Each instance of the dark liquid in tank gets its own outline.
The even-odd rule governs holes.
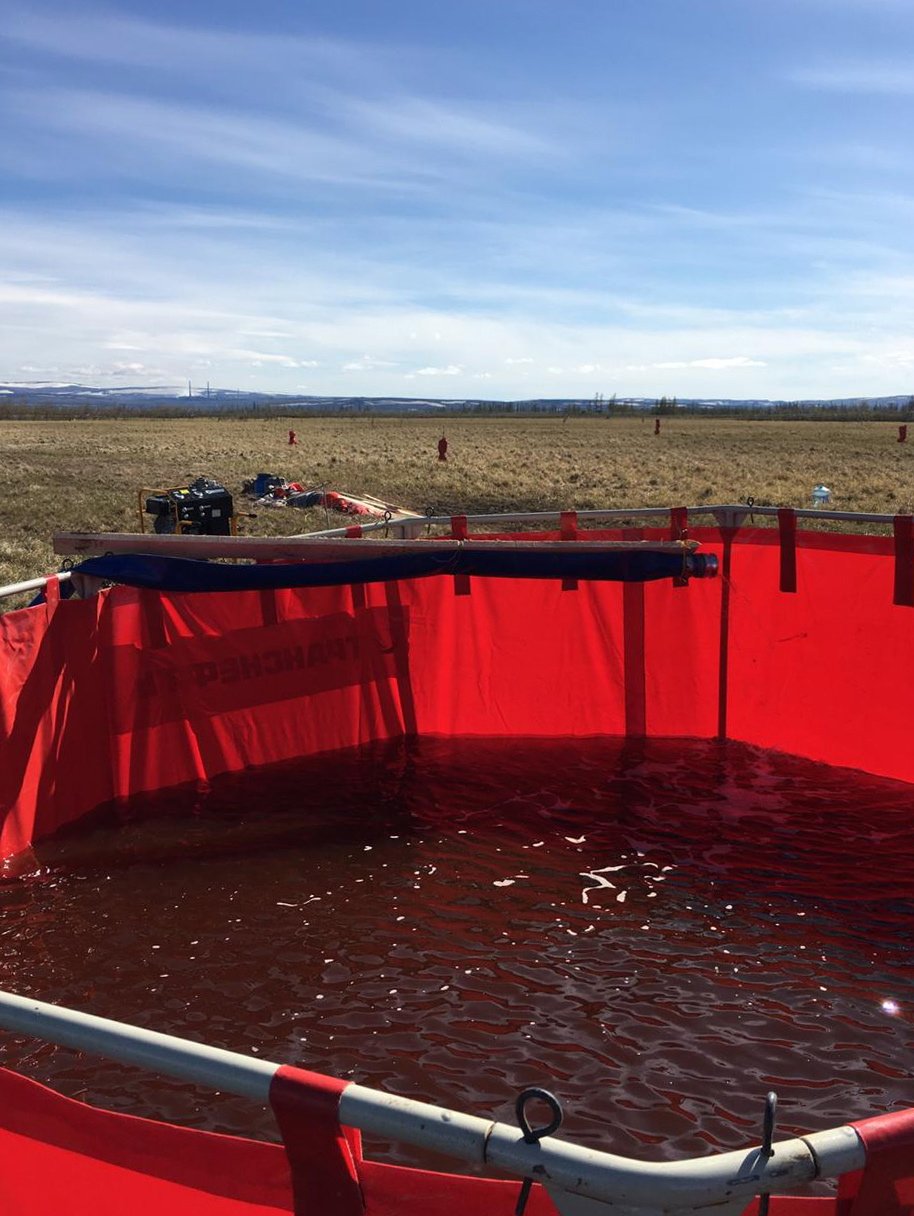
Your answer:
[[[525,1085],[546,1085],[563,1101],[569,1139],[622,1154],[663,1160],[758,1142],[765,1091],[780,1094],[779,1133],[816,1130],[914,1102],[914,790],[909,786],[729,744],[689,742],[427,740],[378,745],[217,780],[206,793],[184,789],[140,800],[40,849],[41,872],[0,886],[0,983],[6,989],[281,1062],[289,1062],[467,1112],[513,1122],[513,1098]],[[270,1113],[239,1097],[219,1096],[50,1045],[3,1033],[3,1062],[68,1094],[118,1110],[267,1139],[277,1136]],[[418,1161],[413,1149],[381,1146],[390,1161]]]

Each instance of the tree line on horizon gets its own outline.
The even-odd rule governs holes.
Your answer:
[[[181,419],[203,417],[224,420],[238,420],[325,417],[415,417],[444,419],[456,416],[489,416],[632,417],[694,417],[794,421],[914,421],[914,394],[898,405],[864,399],[851,403],[792,401],[761,405],[709,405],[661,395],[652,404],[643,399],[620,398],[599,393],[591,400],[470,401],[441,408],[372,409],[371,399],[359,399],[334,406],[319,407],[302,402],[252,402],[229,406],[207,398],[181,399],[159,405],[89,402],[26,401],[12,397],[0,403],[0,421],[56,421],[106,419]]]

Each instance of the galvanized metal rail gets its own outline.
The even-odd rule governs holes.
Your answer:
[[[739,1213],[757,1194],[784,1193],[818,1178],[831,1178],[864,1167],[867,1155],[856,1130],[846,1126],[774,1143],[769,1157],[758,1147],[678,1162],[646,1163],[548,1138],[528,1144],[516,1127],[397,1096],[352,1083],[341,1093],[339,1120],[347,1126],[437,1152],[477,1166],[489,1166],[520,1178],[530,1175],[545,1185],[562,1213],[602,1212],[609,1203],[617,1212],[668,1213],[714,1207],[714,1213]],[[267,1103],[271,1081],[278,1064],[4,992],[0,994],[0,1027],[171,1076],[180,1080]]]
[[[690,517],[711,517],[718,527],[740,527],[747,517],[776,517],[780,508],[743,503],[690,506],[684,507]],[[360,525],[362,535],[386,529],[394,536],[418,536],[424,528],[451,527],[453,515],[434,515],[408,519],[393,518]],[[588,509],[575,511],[578,522],[618,521],[669,518],[671,507],[643,507],[639,508]],[[556,525],[561,521],[562,511],[544,512],[511,512],[465,515],[466,524],[522,523],[527,524]],[[895,518],[894,514],[845,512],[820,508],[794,508],[795,517],[862,524],[866,523],[890,526]],[[306,534],[327,537],[345,536],[349,526]]]

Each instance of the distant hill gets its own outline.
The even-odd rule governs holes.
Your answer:
[[[779,400],[755,399],[635,397],[591,398],[542,398],[515,400],[299,395],[254,392],[231,389],[207,390],[191,396],[174,386],[97,387],[68,383],[34,382],[0,383],[0,415],[28,413],[30,409],[56,409],[90,413],[133,411],[195,414],[261,411],[268,413],[296,412],[421,413],[509,412],[600,413],[654,411],[673,413],[677,411],[734,413],[799,412],[858,410],[880,412],[914,409],[914,398],[911,394],[866,398]]]

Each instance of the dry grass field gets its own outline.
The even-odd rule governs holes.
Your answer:
[[[664,417],[660,437],[653,436],[653,418],[376,418],[362,417],[322,419],[138,419],[14,422],[0,421],[0,584],[56,569],[49,538],[57,530],[138,530],[136,488],[182,485],[202,474],[223,482],[234,492],[259,471],[276,473],[309,486],[365,493],[423,512],[430,507],[441,512],[617,507],[743,501],[751,494],[759,504],[809,505],[811,488],[820,480],[830,486],[839,509],[896,512],[914,508],[914,444],[897,444],[895,425],[881,422],[773,422]],[[324,510],[259,510],[255,519],[243,519],[242,530],[258,535],[304,532],[327,526]],[[436,460],[436,443],[443,430],[451,445],[447,464]],[[300,446],[287,446],[288,425],[296,428]],[[347,522],[343,516],[331,516],[331,527]]]

